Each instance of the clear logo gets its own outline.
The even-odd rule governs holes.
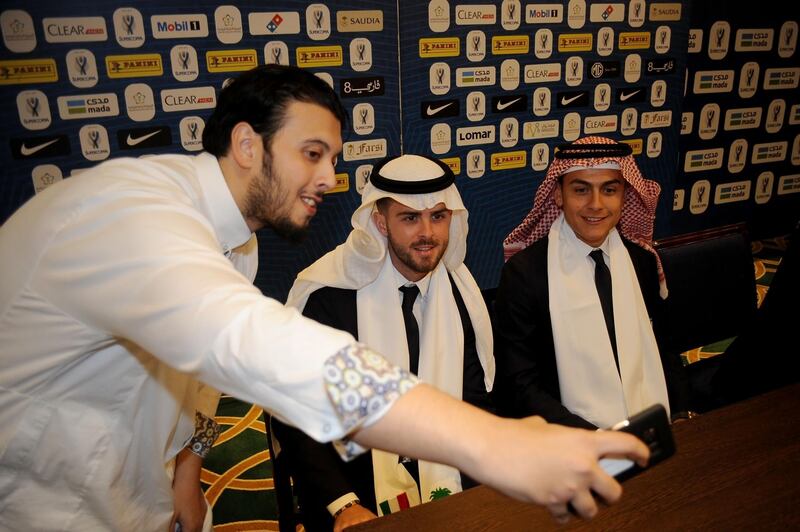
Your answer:
[[[103,17],[55,17],[51,18],[43,18],[42,23],[46,41],[50,43],[91,42],[106,41],[108,37],[105,20]]]

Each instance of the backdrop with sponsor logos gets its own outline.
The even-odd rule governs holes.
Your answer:
[[[764,234],[784,231],[800,206],[798,178],[798,103],[797,5],[781,6],[782,18],[776,22],[777,2],[758,3],[734,2],[712,8],[699,1],[658,2],[631,0],[613,3],[576,0],[530,3],[514,0],[473,3],[433,1],[341,1],[311,4],[297,1],[215,3],[202,1],[115,3],[10,3],[0,14],[4,48],[0,52],[0,114],[9,140],[1,152],[0,222],[38,190],[109,157],[199,150],[203,125],[226,78],[257,64],[280,62],[306,67],[327,79],[341,96],[349,114],[336,192],[327,196],[307,241],[298,246],[285,243],[266,230],[260,234],[262,257],[257,284],[268,294],[283,300],[297,271],[345,239],[359,190],[377,158],[402,151],[425,153],[442,158],[453,167],[470,214],[468,264],[482,287],[495,286],[500,271],[502,238],[526,215],[556,145],[589,134],[602,134],[630,143],[645,174],[663,187],[655,234],[662,236],[743,220],[756,224]]]
[[[800,3],[750,2],[739,0],[719,3],[694,2],[691,18],[687,60],[688,66],[680,133],[680,154],[675,183],[674,210],[670,220],[672,232],[679,233],[747,220],[755,234],[770,236],[787,233],[800,217],[800,146],[800,58],[796,52],[800,14]]]

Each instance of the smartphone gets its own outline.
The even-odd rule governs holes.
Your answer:
[[[667,414],[665,408],[659,404],[654,404],[646,409],[615,425],[609,429],[630,433],[642,440],[650,449],[650,458],[647,466],[643,468],[631,460],[608,458],[601,459],[599,463],[607,473],[613,476],[620,482],[636,475],[642,471],[667,459],[675,453],[676,448]]]

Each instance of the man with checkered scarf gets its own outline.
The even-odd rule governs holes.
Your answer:
[[[506,258],[496,299],[495,353],[497,369],[495,389],[500,408],[513,417],[540,415],[548,421],[583,428],[608,427],[658,402],[681,418],[687,410],[688,390],[679,355],[660,351],[656,339],[661,302],[668,294],[659,258],[652,246],[653,223],[660,185],[643,177],[627,145],[602,137],[590,136],[559,148],[535,197],[533,209],[503,242]]]

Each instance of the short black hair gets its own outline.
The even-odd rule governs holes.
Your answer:
[[[316,104],[331,111],[344,127],[346,123],[346,113],[337,95],[327,83],[312,73],[296,67],[269,64],[257,67],[245,72],[235,79],[220,92],[217,105],[204,129],[202,138],[204,150],[218,157],[224,156],[229,151],[231,131],[237,123],[246,122],[262,137],[265,151],[269,151],[273,136],[283,125],[287,107],[294,101],[298,101]]]

